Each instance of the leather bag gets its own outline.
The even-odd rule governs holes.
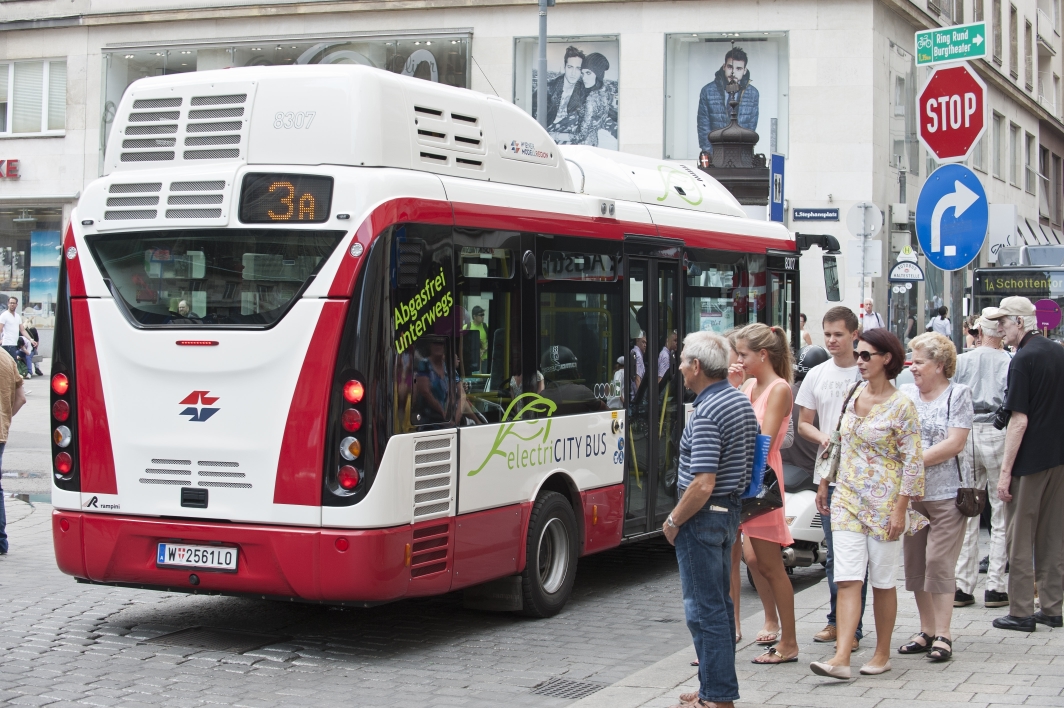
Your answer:
[[[841,425],[849,401],[856,389],[863,381],[857,381],[849,392],[842,407],[835,431],[831,434],[829,443],[825,449],[817,458],[814,469],[815,474],[831,483],[836,482],[841,456],[841,437],[840,433]]]
[[[988,493],[986,489],[979,489],[972,487],[966,487],[959,462],[959,457],[954,457],[957,468],[960,485],[957,490],[956,505],[962,515],[969,518],[979,516],[983,511],[988,499]],[[947,402],[947,414],[946,423],[948,431],[952,392]],[[972,436],[973,454],[974,461],[974,426],[969,436]]]
[[[745,522],[783,507],[783,489],[776,470],[766,465],[762,487],[758,494],[741,500],[741,524]]]

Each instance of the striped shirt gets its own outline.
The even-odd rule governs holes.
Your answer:
[[[717,497],[744,489],[748,482],[753,463],[756,438],[760,430],[750,399],[724,380],[706,387],[695,399],[694,409],[681,436],[678,487],[684,491],[693,481],[696,474],[715,473],[716,480],[712,496]]]

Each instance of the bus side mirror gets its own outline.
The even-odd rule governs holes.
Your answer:
[[[826,299],[830,302],[841,302],[841,298],[840,281],[839,282],[838,268],[836,256],[832,255],[823,255],[823,261],[824,279],[825,285]]]

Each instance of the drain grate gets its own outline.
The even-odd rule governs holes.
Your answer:
[[[679,623],[683,621],[679,619],[673,618],[656,618],[649,621],[660,623]]]
[[[575,700],[583,698],[605,688],[605,684],[576,681],[557,678],[553,678],[531,690],[532,694]]]
[[[197,627],[192,627],[149,639],[144,642],[149,643],[235,653],[242,653],[283,641],[285,637],[232,630]]]

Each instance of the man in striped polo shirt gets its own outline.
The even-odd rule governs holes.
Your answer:
[[[682,694],[681,701],[688,706],[732,708],[733,702],[739,699],[738,682],[734,666],[734,644],[735,630],[733,605],[729,595],[731,550],[740,522],[740,494],[748,483],[759,427],[750,400],[727,382],[730,348],[726,338],[704,330],[686,336],[679,366],[687,388],[696,393],[693,412],[681,437],[678,482],[680,500],[664,524],[663,531],[669,542],[675,545],[680,571],[686,619],[699,661],[700,690],[697,695]]]

